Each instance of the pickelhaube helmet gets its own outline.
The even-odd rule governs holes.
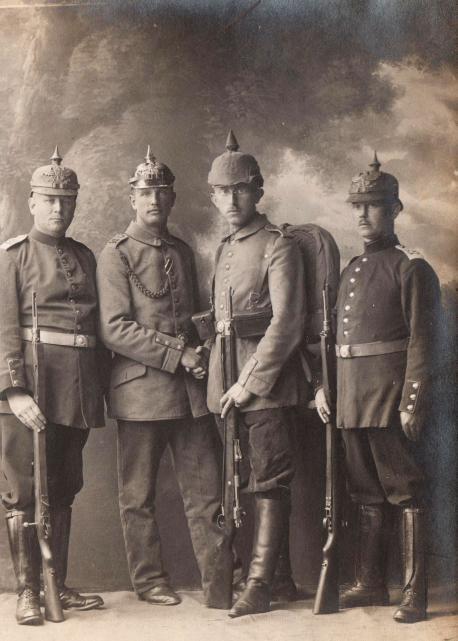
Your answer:
[[[57,145],[51,158],[51,164],[39,167],[33,172],[30,185],[33,192],[45,195],[64,196],[76,196],[78,192],[79,186],[76,173],[71,169],[61,165],[62,159],[59,153]]]
[[[360,173],[352,179],[347,202],[352,203],[369,203],[382,202],[390,204],[399,203],[402,210],[403,206],[399,198],[399,184],[397,179],[393,175],[380,171],[381,164],[378,160],[376,151],[374,153],[374,160],[369,164],[370,169]]]
[[[211,167],[208,178],[208,183],[213,186],[228,186],[243,183],[249,184],[255,181],[258,187],[262,187],[264,181],[258,164],[255,158],[251,155],[243,153],[238,151],[239,147],[238,143],[232,130],[230,130],[226,142],[226,151],[214,160]]]
[[[168,166],[160,162],[158,162],[152,153],[149,144],[145,158],[145,162],[137,166],[133,177],[128,180],[131,186],[137,189],[145,189],[153,187],[165,187],[173,185],[175,177]]]

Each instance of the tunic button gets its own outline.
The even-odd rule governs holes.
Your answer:
[[[348,323],[349,320],[346,316],[344,319],[343,317],[343,322],[346,323]]]
[[[417,382],[413,382],[412,385],[413,389],[417,389],[419,385]]]
[[[15,375],[16,374],[16,370],[12,369],[11,372],[12,375]]]
[[[70,304],[75,304],[75,300],[73,299],[69,299]]]
[[[59,253],[57,254],[61,254],[59,255],[63,254],[63,250],[60,248],[58,248],[57,252]]]
[[[356,279],[352,277],[351,279],[350,277],[350,283],[355,283],[356,281]]]
[[[268,254],[264,254],[264,258],[269,258],[269,255]]]
[[[76,315],[78,315],[82,312],[78,309],[76,309],[75,312]]]
[[[165,343],[167,346],[170,344],[170,341],[166,340]]]
[[[76,327],[77,330],[81,330],[81,326],[82,328],[81,324],[77,324]]]
[[[412,404],[408,404],[410,405],[407,405],[407,409],[408,411],[412,411],[414,406]]]
[[[224,309],[224,304],[220,304],[220,309]]]
[[[412,400],[415,400],[416,396],[416,394],[412,393],[414,394],[410,394],[409,398]]]
[[[349,332],[346,330],[343,331],[344,336],[347,336]]]
[[[368,260],[367,256],[366,258],[365,256],[363,259],[362,257],[362,262],[367,262]]]
[[[73,291],[77,289],[77,285],[76,284],[72,284],[71,287],[71,288]]]
[[[348,311],[352,308],[351,307],[350,305],[345,305],[344,309],[346,310],[344,311]]]
[[[349,295],[349,297],[352,297],[350,298],[354,297],[354,292],[350,292]]]
[[[225,267],[226,270],[229,270],[230,269],[230,265],[228,264],[226,264]]]
[[[231,251],[228,252],[228,257],[232,257],[233,256],[233,252]]]
[[[354,271],[356,272],[360,272],[361,267],[360,269],[360,267],[356,267]]]

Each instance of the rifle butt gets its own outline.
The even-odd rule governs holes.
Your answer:
[[[212,568],[212,575],[205,590],[205,598],[207,607],[228,610],[232,607],[233,591],[234,556],[232,547],[233,535],[232,530],[216,549],[214,557],[208,566]]]
[[[339,612],[339,585],[335,566],[336,560],[325,559],[323,562],[313,608],[313,614],[329,614]]]
[[[58,623],[64,621],[64,616],[56,580],[54,568],[50,567],[46,567],[43,563],[44,602],[45,619],[49,621]]]

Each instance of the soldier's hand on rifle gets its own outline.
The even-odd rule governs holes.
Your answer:
[[[5,391],[12,412],[25,426],[32,430],[40,431],[46,428],[46,420],[40,409],[34,400],[25,390],[15,388],[11,388]]]
[[[401,411],[400,416],[402,428],[405,435],[409,440],[414,441],[418,441],[420,436],[421,427],[421,423],[418,418],[408,412]]]
[[[321,387],[316,391],[315,398],[316,408],[319,415],[321,419],[325,424],[329,422],[331,414],[329,405],[327,401],[323,387]]]
[[[253,396],[253,394],[242,387],[239,383],[235,383],[220,399],[221,417],[223,420],[233,406],[241,407],[247,404]]]

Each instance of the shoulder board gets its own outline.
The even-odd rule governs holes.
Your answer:
[[[0,246],[1,249],[6,250],[10,249],[10,248],[20,244],[21,243],[28,237],[28,234],[24,234],[9,239],[3,242]]]
[[[401,245],[396,245],[396,249],[400,250],[401,251],[406,255],[409,260],[418,259],[422,259],[425,257],[418,250],[406,248],[405,246]]]
[[[265,230],[271,232],[277,233],[281,236],[283,237],[287,234],[285,234],[285,230],[277,226],[270,223],[267,223],[264,227]]]
[[[122,242],[128,238],[128,235],[124,233],[119,233],[109,240],[107,244],[109,245],[113,245],[116,247]]]

